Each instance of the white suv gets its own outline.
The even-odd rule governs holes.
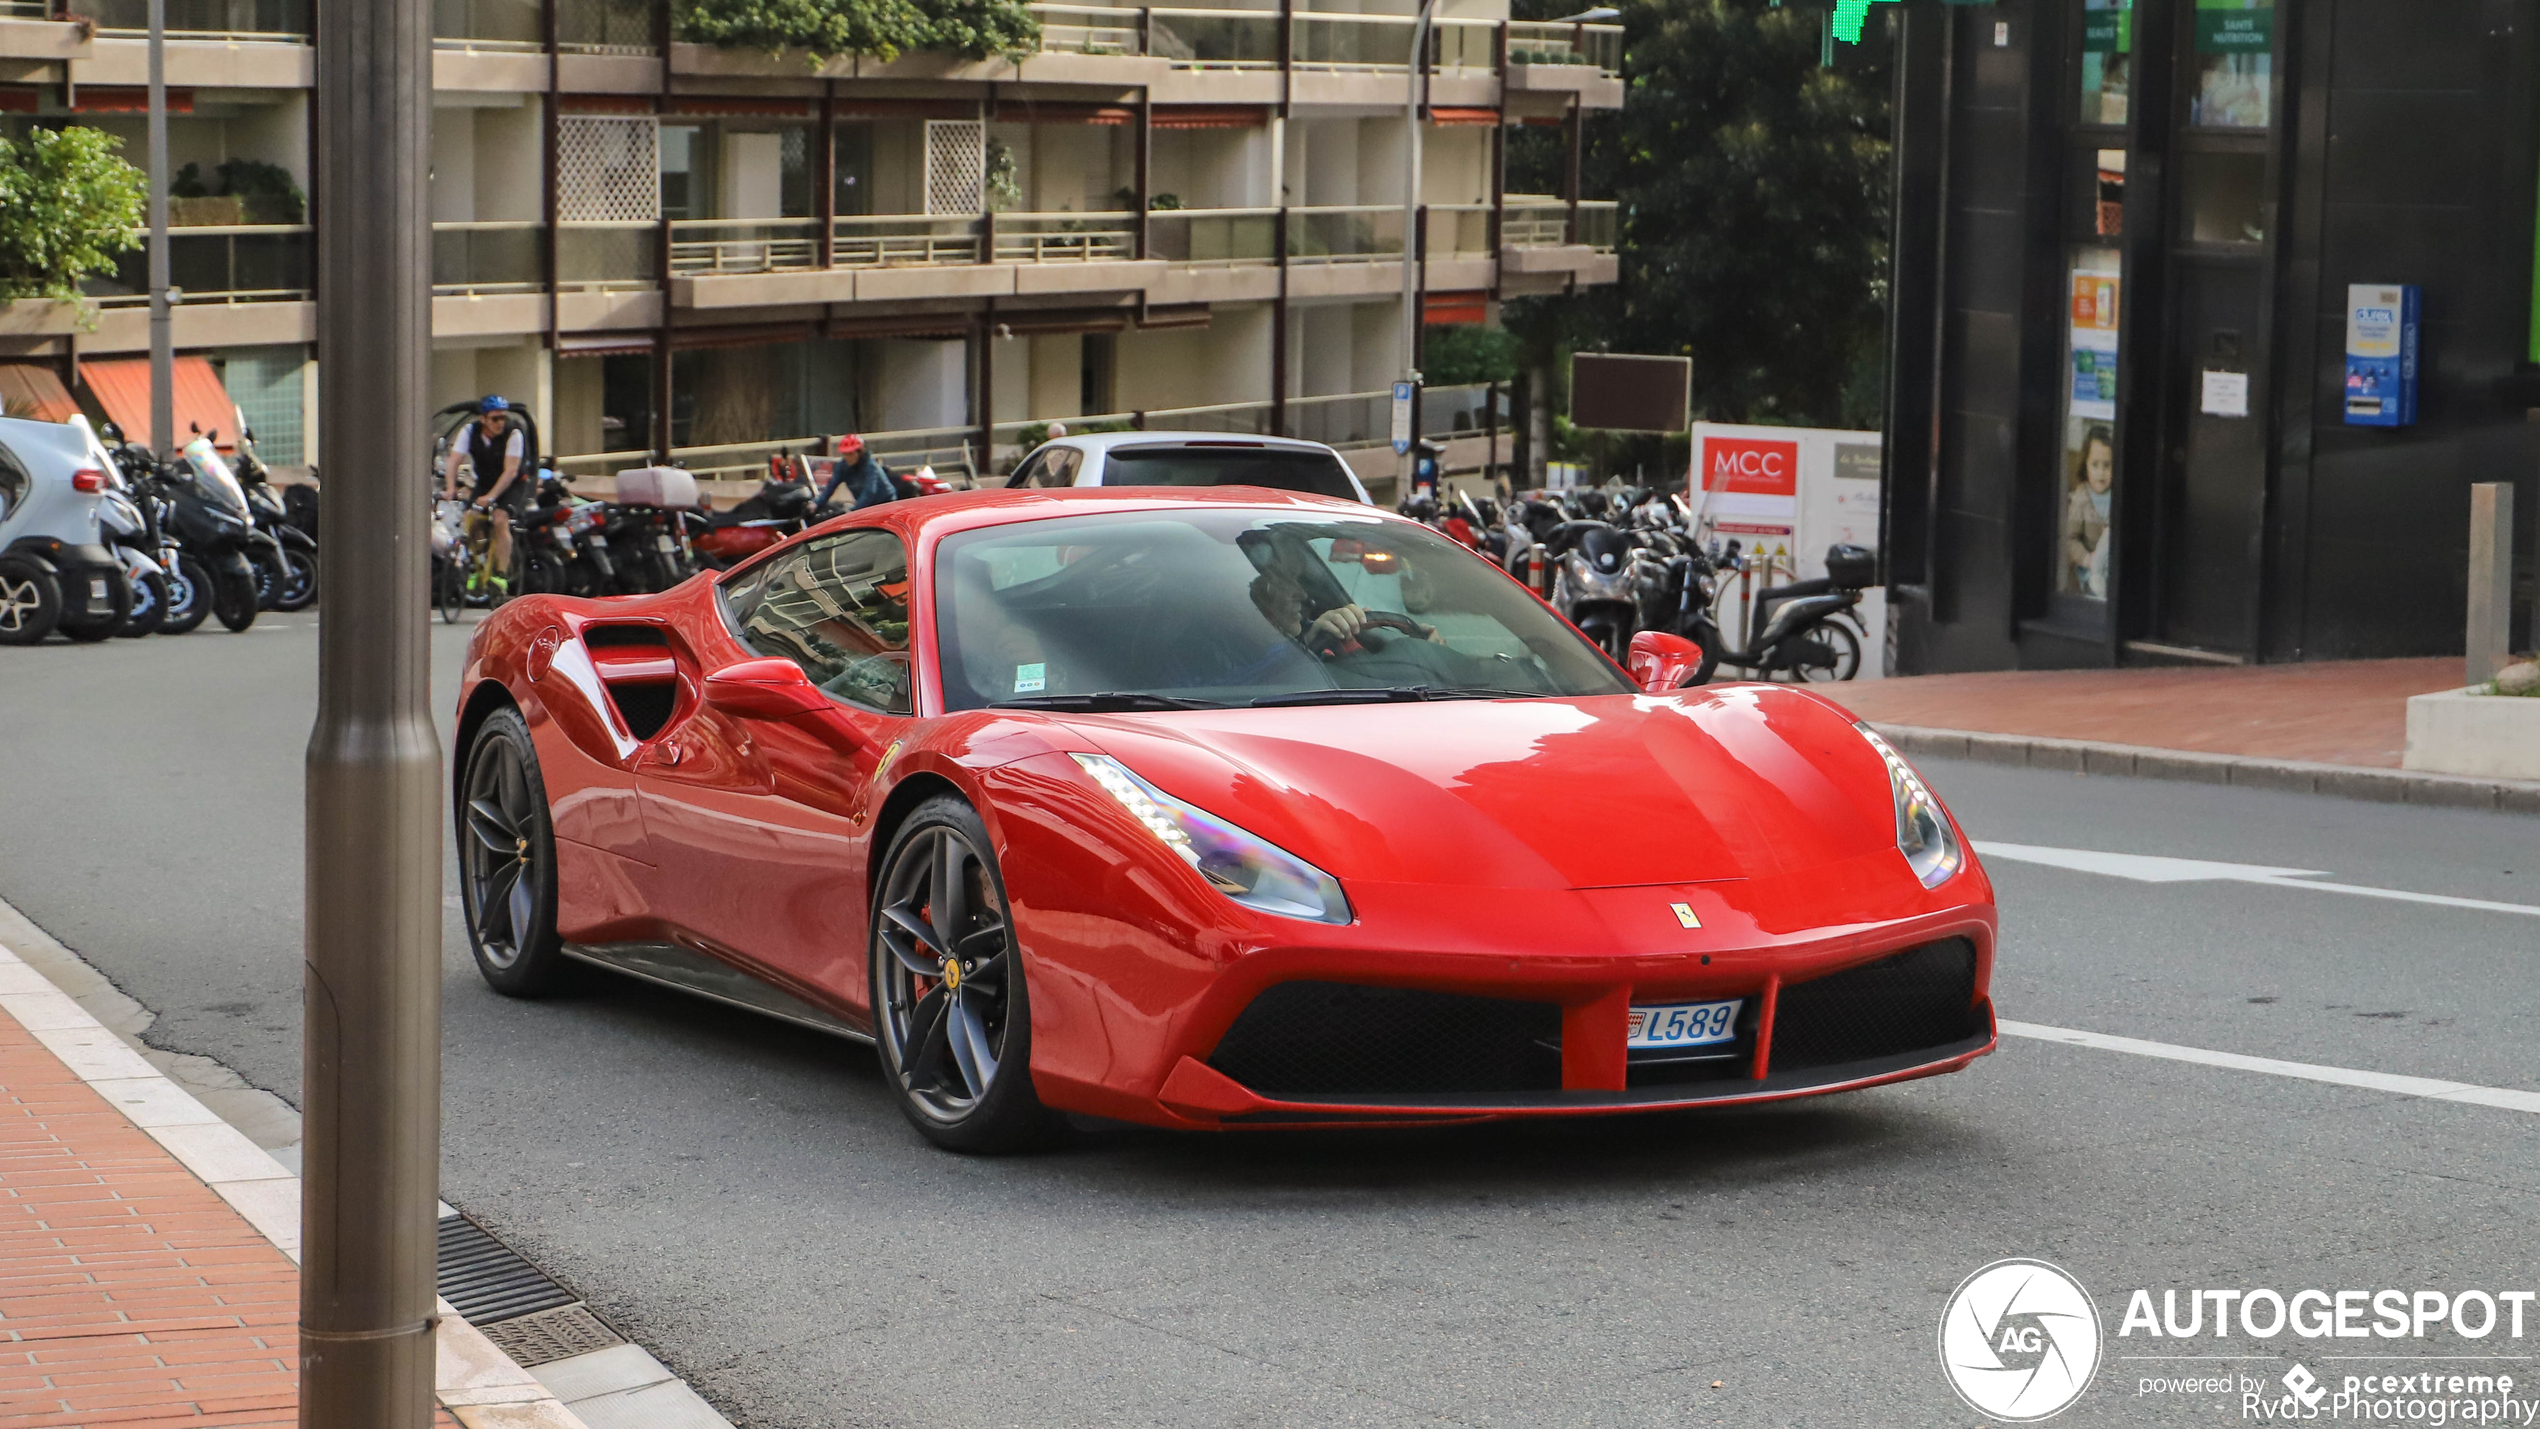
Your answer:
[[[1199,432],[1128,431],[1066,436],[1049,441],[1033,451],[1005,484],[1011,488],[1086,486],[1157,486],[1182,487],[1246,485],[1370,502],[1368,492],[1343,459],[1329,446],[1300,439]]]

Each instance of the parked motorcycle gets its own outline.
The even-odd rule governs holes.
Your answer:
[[[269,473],[256,451],[253,434],[242,426],[237,437],[235,474],[247,498],[255,528],[276,542],[275,558],[257,563],[260,607],[288,613],[305,609],[317,600],[319,583],[316,539],[293,519],[286,503],[269,480]]]
[[[605,530],[609,512],[603,503],[579,498],[553,469],[541,469],[537,497],[518,536],[526,545],[526,590],[586,597],[611,594],[616,578]]]
[[[840,513],[836,506],[814,507],[814,490],[808,480],[797,480],[789,473],[769,478],[758,491],[728,511],[703,513],[690,522],[690,545],[699,563],[717,570],[727,569],[818,521]]]
[[[1858,605],[1863,591],[1876,581],[1876,554],[1860,546],[1838,545],[1828,548],[1826,577],[1766,587],[1753,596],[1744,649],[1728,643],[1711,612],[1722,581],[1749,568],[1734,542],[1713,551],[1691,550],[1667,562],[1676,614],[1666,627],[1703,647],[1705,658],[1687,684],[1705,684],[1723,663],[1767,680],[1783,674],[1803,683],[1854,679],[1860,664],[1860,641],[1842,615]]]
[[[696,481],[691,473],[677,467],[644,467],[617,473],[615,500],[609,504],[605,533],[620,593],[648,593],[669,589],[696,572],[687,517],[698,517]]]
[[[168,521],[184,547],[179,566],[190,583],[209,593],[210,613],[234,633],[251,628],[260,607],[257,563],[279,563],[279,544],[256,529],[245,493],[207,437],[188,442],[179,460],[160,468],[160,487],[169,499]]]

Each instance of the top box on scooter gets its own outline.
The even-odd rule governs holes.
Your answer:
[[[699,494],[694,476],[686,470],[674,467],[652,466],[621,471],[615,477],[615,501],[621,504],[690,508],[698,506]]]

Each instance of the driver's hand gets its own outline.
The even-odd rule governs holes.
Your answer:
[[[1428,642],[1444,646],[1446,642],[1441,632],[1435,626],[1422,626],[1423,635]]]
[[[1308,646],[1338,645],[1355,638],[1366,625],[1366,614],[1360,607],[1350,604],[1327,610],[1313,621],[1302,634]]]

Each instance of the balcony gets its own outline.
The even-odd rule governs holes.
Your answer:
[[[1620,25],[1513,21],[1508,24],[1509,64],[1555,67],[1587,67],[1606,78],[1619,78],[1623,51],[1623,29]]]
[[[681,220],[671,222],[670,267],[673,275],[690,276],[806,271],[819,267],[818,220],[807,219]]]
[[[570,54],[650,57],[658,54],[655,6],[646,0],[557,0],[558,50]]]
[[[1279,61],[1278,18],[1275,12],[1195,9],[1147,9],[1145,53],[1171,62],[1176,68],[1212,70],[1275,69]]]
[[[1289,226],[1289,262],[1300,265],[1399,262],[1404,252],[1404,209],[1398,204],[1291,208]]]
[[[544,52],[542,7],[538,0],[433,0],[433,33],[436,48],[484,52]]]
[[[239,225],[171,229],[169,242],[171,286],[182,291],[185,305],[304,301],[310,296],[311,230],[307,225]],[[147,306],[148,270],[146,235],[136,233],[146,245],[118,255],[115,274],[91,280],[84,289],[102,308]]]
[[[432,228],[432,282],[435,296],[476,296],[540,291],[543,287],[543,224],[536,222],[492,222],[435,223]]]
[[[1274,262],[1278,208],[1233,208],[1200,210],[1155,210],[1148,215],[1148,256],[1174,264],[1204,267],[1264,266]]]
[[[843,268],[929,267],[972,264],[980,262],[980,219],[970,216],[882,215],[836,218],[832,238],[832,266]]]
[[[658,286],[658,223],[574,221],[558,225],[558,286],[564,290],[590,292],[648,290]]]
[[[169,40],[303,42],[313,33],[313,0],[166,0],[164,22]],[[120,39],[147,35],[149,0],[70,0],[69,12],[93,20],[101,34]],[[43,18],[46,5],[27,5],[28,18]]]
[[[1619,220],[1619,202],[1583,200],[1577,204],[1577,233],[1571,233],[1569,202],[1548,196],[1508,194],[1501,238],[1504,248],[1526,249],[1582,246],[1598,254],[1613,254],[1616,250]]]

